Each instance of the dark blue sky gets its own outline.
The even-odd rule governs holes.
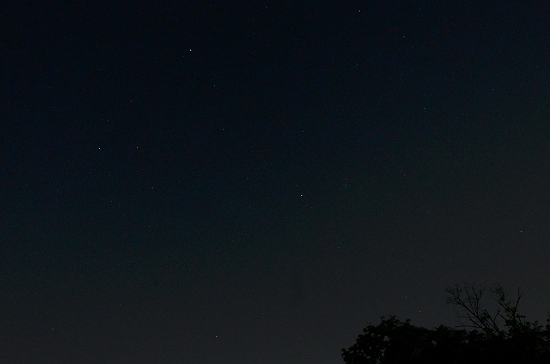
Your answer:
[[[550,166],[549,7],[545,2],[405,2],[399,1],[343,2],[199,2],[80,3],[7,1],[0,10],[2,29],[0,91],[0,311],[1,363],[338,363],[341,348],[351,344],[364,326],[390,313],[421,326],[456,325],[456,312],[444,305],[446,288],[459,282],[501,283],[513,293],[519,285],[525,289],[524,310],[529,318],[544,320],[549,306]]]

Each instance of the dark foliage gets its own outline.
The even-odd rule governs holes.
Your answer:
[[[483,289],[479,290],[472,286],[464,287],[456,286],[446,291],[450,294],[448,303],[458,306],[466,312],[465,317],[469,323],[458,328],[450,328],[443,325],[433,329],[429,329],[412,325],[409,320],[401,321],[394,316],[382,317],[380,324],[366,327],[353,345],[342,350],[342,357],[346,364],[382,364],[405,363],[417,364],[440,363],[501,363],[506,362],[541,363],[550,363],[550,316],[545,326],[535,322],[526,321],[524,316],[518,313],[518,307],[521,297],[519,290],[516,301],[509,301],[500,286],[491,290]],[[498,307],[493,313],[482,307],[482,298],[487,291],[494,294]]]

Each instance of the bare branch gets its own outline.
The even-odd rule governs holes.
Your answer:
[[[462,327],[468,327],[480,330],[487,334],[492,336],[496,335],[498,336],[502,335],[502,331],[499,327],[497,319],[502,316],[500,309],[492,316],[487,309],[482,309],[481,302],[488,288],[475,289],[477,288],[472,284],[463,288],[456,284],[454,288],[446,289],[450,296],[447,300],[448,303],[461,307],[466,311],[466,316],[461,316],[469,321],[472,325],[459,325]],[[506,311],[505,307],[502,308]]]

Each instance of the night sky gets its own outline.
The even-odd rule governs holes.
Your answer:
[[[363,327],[390,313],[420,326],[457,325],[456,311],[445,304],[446,288],[456,283],[501,284],[511,293],[524,288],[523,311],[530,319],[545,320],[550,302],[550,7],[547,1],[277,1],[142,1],[2,2],[0,13],[0,363],[205,363],[341,364],[340,349],[351,345]]]

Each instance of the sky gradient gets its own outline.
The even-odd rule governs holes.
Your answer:
[[[549,4],[506,0],[497,2],[382,1],[318,2],[267,1],[238,3],[225,1],[151,2],[6,2],[0,11],[2,41],[0,87],[0,363],[341,363],[340,348],[351,345],[363,327],[389,313],[427,327],[458,324],[455,310],[445,305],[446,288],[456,283],[501,284],[513,294],[520,285],[525,291],[523,311],[531,319],[545,320],[550,306],[550,144]]]

